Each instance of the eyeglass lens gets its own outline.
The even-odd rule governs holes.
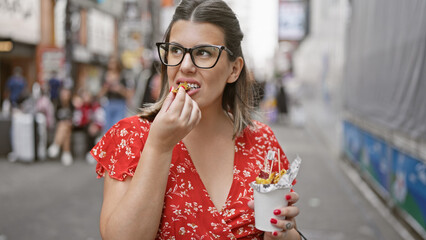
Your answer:
[[[216,46],[201,46],[192,48],[191,54],[191,58],[194,64],[198,67],[205,68],[209,68],[214,66],[220,54],[220,48]],[[172,44],[165,44],[160,45],[159,50],[160,48],[160,56],[164,64],[172,66],[175,66],[181,63],[185,55],[185,49],[180,46]]]

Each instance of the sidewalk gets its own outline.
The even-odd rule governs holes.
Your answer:
[[[373,240],[381,239],[386,240],[413,239],[390,214],[386,209],[381,208],[380,202],[369,189],[365,187],[359,177],[350,166],[340,159],[339,150],[339,120],[337,116],[328,113],[317,103],[305,103],[306,123],[304,127],[295,127],[290,124],[284,125],[275,124],[271,126],[291,162],[298,154],[302,159],[302,165],[298,178],[298,184],[294,187],[301,197],[299,204],[301,211],[298,221],[299,228],[309,240],[324,239],[338,240],[342,239],[361,240]],[[355,187],[354,182],[359,186]],[[383,217],[387,214],[387,219]]]
[[[53,240],[100,240],[99,229],[99,217],[102,201],[103,181],[95,177],[94,165],[90,165],[83,159],[76,159],[72,165],[67,167],[62,165],[60,160],[49,160],[32,163],[10,162],[0,157],[0,240],[24,240],[28,239]]]

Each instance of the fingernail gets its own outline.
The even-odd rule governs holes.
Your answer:
[[[291,188],[290,192],[294,192],[293,188],[292,190]]]
[[[278,234],[278,232],[274,231],[273,234],[273,236],[277,236]]]
[[[271,218],[270,221],[272,224],[276,224],[277,223],[277,219],[273,218]]]
[[[294,185],[298,182],[297,181],[295,178],[292,183],[292,185]]]
[[[173,86],[171,86],[169,90],[170,93],[173,89]]]
[[[275,214],[273,215],[277,215],[281,214],[281,210],[279,209],[275,209],[273,213]]]
[[[291,198],[291,194],[290,196],[289,194],[285,196],[285,197],[288,202]]]

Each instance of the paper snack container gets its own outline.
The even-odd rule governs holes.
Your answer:
[[[276,184],[257,184],[256,181],[250,183],[250,185],[253,189],[254,199],[255,225],[256,228],[265,232],[282,231],[283,229],[278,228],[271,224],[270,220],[271,218],[280,219],[286,218],[274,215],[273,212],[276,209],[280,209],[288,205],[285,195],[289,194],[293,184],[291,184],[296,177],[301,163],[301,160],[298,156],[292,163],[290,167],[287,171]]]
[[[280,209],[288,205],[288,203],[285,199],[285,196],[289,193],[291,188],[284,188],[280,189],[277,189],[273,191],[262,193],[263,192],[254,191],[255,217],[255,227],[260,230],[267,232],[282,231],[282,229],[276,227],[271,224],[270,219],[273,218],[278,219],[282,219],[286,218],[274,215],[273,212],[276,209]]]

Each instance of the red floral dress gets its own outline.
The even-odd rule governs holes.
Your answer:
[[[233,181],[225,205],[220,211],[214,206],[183,142],[179,142],[174,148],[167,185],[161,222],[158,230],[157,239],[263,239],[263,233],[254,227],[254,212],[247,206],[247,202],[253,198],[253,190],[249,185],[258,175],[263,166],[265,156],[269,150],[280,151],[281,166],[288,170],[288,161],[271,129],[266,125],[255,121],[256,128],[252,129],[246,128],[241,136],[237,137],[235,141],[235,150],[233,174]],[[133,176],[150,129],[150,122],[135,116],[121,120],[109,130],[92,150],[92,154],[98,162],[96,169],[99,178],[104,176],[106,171],[114,179],[122,181],[128,176]]]

